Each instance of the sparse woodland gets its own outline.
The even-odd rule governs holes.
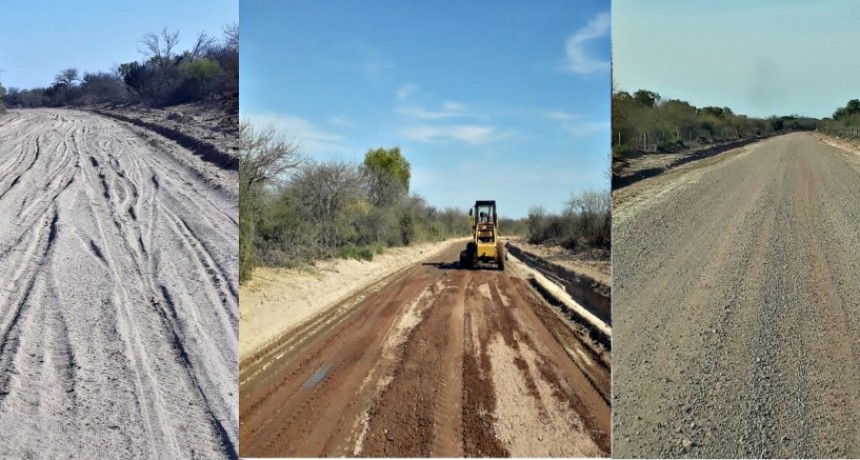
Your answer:
[[[831,118],[826,118],[820,123],[819,130],[827,134],[847,138],[860,139],[860,100],[856,99],[852,99],[843,107],[838,108],[834,113]]]
[[[642,89],[631,94],[624,91],[614,91],[612,98],[612,150],[614,159],[650,153],[671,153],[729,141],[765,137],[790,131],[810,131],[818,128],[819,120],[795,115],[764,118],[749,117],[734,113],[729,107],[696,107],[685,101],[674,99],[665,99],[658,93]]]
[[[422,196],[410,192],[411,166],[398,147],[370,149],[361,164],[313,161],[303,156],[297,145],[271,128],[258,128],[244,121],[240,126],[240,280],[247,280],[255,266],[290,266],[330,257],[350,257],[369,260],[386,248],[468,235],[471,230],[466,204],[461,208],[438,209],[428,204]]]
[[[603,256],[608,257],[611,244],[611,191],[588,190],[572,196],[566,203],[562,212],[558,214],[548,213],[542,206],[537,206],[530,209],[526,220],[528,228],[527,238],[530,243],[559,245],[576,252],[595,250],[604,252]]]
[[[79,106],[102,103],[141,103],[154,107],[160,107],[202,100],[212,97],[227,97],[238,98],[239,56],[239,31],[237,24],[224,27],[220,38],[200,32],[188,50],[180,51],[181,38],[179,31],[169,31],[165,28],[160,32],[147,34],[139,41],[139,52],[144,56],[144,60],[124,63],[109,71],[82,72],[73,67],[59,71],[49,86],[29,89],[9,88],[0,96],[7,107],[25,108]]]

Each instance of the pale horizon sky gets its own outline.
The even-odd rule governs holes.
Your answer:
[[[857,47],[860,42],[860,0],[827,0],[812,2],[797,0],[763,0],[752,2],[738,0],[681,2],[665,0],[648,1],[616,0],[612,4],[613,52],[613,78],[618,89],[633,92],[639,89],[654,90],[666,98],[685,100],[696,106],[728,106],[736,113],[759,117],[790,115],[828,117],[851,99],[860,98],[857,80],[860,70]]]
[[[609,189],[610,60],[608,0],[567,1],[559,0],[531,4],[515,1],[456,2],[334,1],[320,2],[299,0],[290,2],[242,0],[241,9],[242,24],[240,98],[241,117],[260,123],[273,123],[301,144],[305,154],[313,160],[361,162],[369,148],[399,146],[412,167],[411,191],[420,194],[433,206],[467,208],[479,199],[496,199],[501,216],[524,217],[533,204],[557,213],[573,193],[587,189]]]
[[[145,33],[161,31],[165,26],[170,30],[180,30],[179,49],[184,50],[190,47],[199,32],[204,31],[221,39],[224,25],[239,22],[239,0],[150,0],[143,2],[121,2],[110,0],[94,0],[83,2],[70,2],[62,0],[3,0],[4,20],[0,32],[0,82],[5,88],[15,87],[21,89],[49,86],[60,71],[72,67],[84,72],[110,71],[114,65],[144,59],[138,52],[139,40]]]

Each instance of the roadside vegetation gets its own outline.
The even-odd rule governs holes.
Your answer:
[[[819,120],[795,115],[764,118],[756,118],[734,113],[729,107],[697,107],[679,99],[666,99],[656,92],[642,89],[631,94],[624,91],[614,91],[612,98],[612,132],[613,158],[631,157],[649,153],[670,153],[738,140],[765,137],[790,131],[811,131],[817,128]]]
[[[561,213],[557,214],[549,213],[541,206],[532,207],[529,211],[526,221],[528,229],[527,241],[532,244],[558,245],[575,252],[594,251],[602,253],[598,258],[608,258],[611,245],[611,195],[610,191],[586,190],[572,196],[566,203]]]
[[[845,138],[860,139],[860,100],[856,99],[848,100],[846,105],[837,109],[832,116],[832,118],[824,118],[818,130],[826,134]]]
[[[332,257],[339,257],[369,260],[389,248],[468,235],[471,230],[467,207],[440,209],[430,205],[420,195],[410,192],[411,166],[399,147],[369,149],[361,164],[313,161],[302,155],[297,145],[271,128],[261,129],[243,121],[240,125],[240,281],[248,280],[255,266],[292,266]]]
[[[179,51],[180,35],[179,30],[171,32],[166,28],[157,33],[149,33],[139,40],[139,51],[145,58],[141,61],[133,61],[121,64],[108,71],[81,72],[76,68],[72,67],[59,71],[50,86],[27,89],[9,88],[0,97],[8,107],[28,108],[39,107],[73,107],[103,103],[140,103],[155,107],[160,107],[203,100],[212,97],[238,98],[239,58],[239,30],[237,24],[225,27],[220,38],[202,32],[197,35],[191,47],[184,51]]]

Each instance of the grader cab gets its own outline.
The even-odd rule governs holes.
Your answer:
[[[460,253],[460,266],[467,268],[473,268],[482,263],[488,263],[495,264],[499,270],[504,270],[504,247],[499,235],[498,218],[495,201],[476,201],[474,208],[470,210],[473,231],[472,240],[467,243],[466,250]]]

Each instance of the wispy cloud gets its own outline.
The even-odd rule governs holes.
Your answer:
[[[399,102],[392,111],[401,116],[399,134],[407,139],[427,143],[452,141],[476,145],[490,143],[510,137],[512,133],[505,131],[500,131],[493,125],[486,123],[487,117],[477,113],[468,105],[458,101],[446,100],[440,104],[430,102],[430,95],[418,86],[407,82],[396,89]]]
[[[337,116],[331,117],[326,121],[331,125],[336,127],[345,128],[349,128],[354,127],[358,124],[355,121],[345,116]]]
[[[456,140],[472,144],[480,144],[498,140],[504,137],[504,133],[498,133],[493,126],[483,125],[464,124],[450,125],[425,125],[415,125],[407,127],[401,130],[401,135],[409,139],[424,142],[429,142],[445,140]]]
[[[271,127],[288,138],[298,143],[303,153],[312,155],[319,154],[345,154],[351,151],[347,142],[339,133],[324,128],[308,120],[298,116],[287,114],[277,114],[267,113],[251,114],[243,113],[241,119],[250,121],[253,125],[262,128]]]
[[[466,110],[466,106],[463,104],[455,102],[449,101],[445,101],[444,105],[443,103],[443,108],[448,111],[461,112]]]
[[[399,86],[396,91],[397,98],[402,101],[407,99],[418,90],[418,86],[410,83],[406,83]]]
[[[573,114],[561,111],[551,111],[544,114],[547,119],[558,121],[562,129],[568,132],[572,136],[576,138],[588,136],[593,133],[609,129],[611,123],[608,121],[599,121],[587,120],[582,116],[577,114]]]
[[[319,58],[318,62],[338,71],[344,71],[358,74],[368,81],[374,83],[386,82],[390,80],[392,73],[396,67],[396,63],[376,47],[370,44],[358,43],[350,43],[335,51],[333,55]]]
[[[433,110],[427,109],[415,104],[404,105],[395,108],[395,112],[403,116],[425,120],[435,120],[459,117],[471,116],[465,110],[465,105],[452,102],[446,102],[440,110]]]
[[[565,69],[569,72],[580,74],[587,74],[608,71],[610,66],[609,61],[591,57],[586,49],[586,45],[589,41],[606,36],[609,32],[611,23],[609,13],[600,13],[589,21],[587,25],[576,31],[574,34],[567,38],[565,45],[566,57]]]

